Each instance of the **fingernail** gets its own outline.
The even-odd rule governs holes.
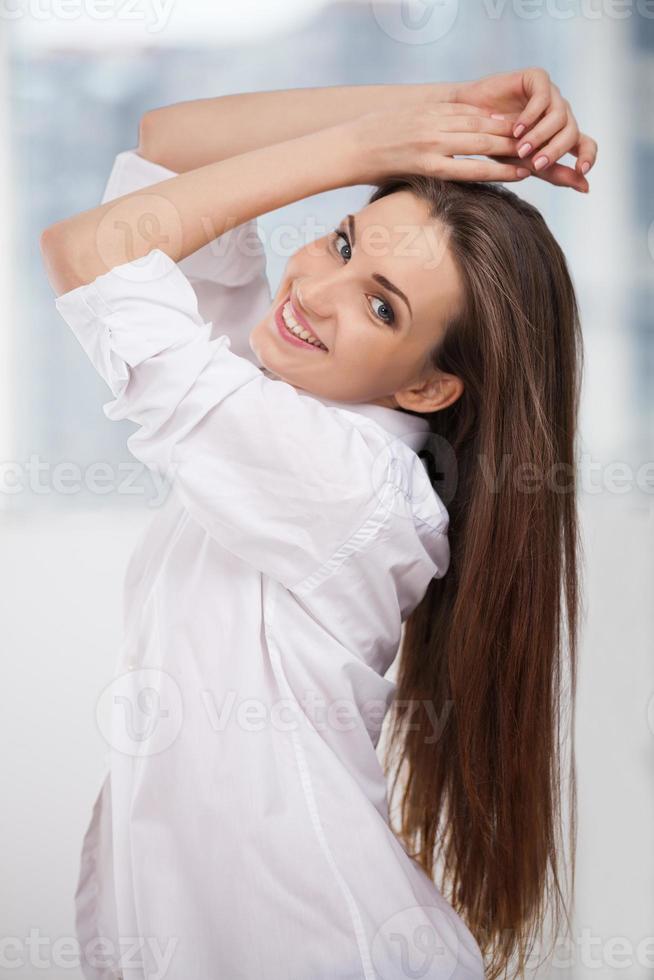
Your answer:
[[[529,175],[529,170],[524,168],[517,168],[516,171],[517,176],[522,178],[525,177]]]
[[[527,142],[521,146],[518,150],[518,156],[521,158],[525,157],[532,149],[531,144]]]
[[[513,134],[516,139],[520,137],[525,130],[525,126],[522,124],[520,124],[516,126],[516,127]]]
[[[590,168],[590,162],[586,161],[582,164],[581,168],[582,172],[585,175],[587,173]]]
[[[547,164],[549,162],[547,156],[542,155],[535,159],[534,164],[534,168],[537,170],[544,168]]]
[[[491,118],[501,120],[505,120],[506,116],[499,114],[491,114]]]

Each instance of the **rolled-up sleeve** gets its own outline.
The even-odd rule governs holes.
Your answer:
[[[258,219],[253,218],[226,231],[180,261],[178,265],[195,292],[199,311],[204,321],[213,323],[213,334],[225,333],[230,337],[232,351],[258,366],[258,359],[249,346],[249,333],[265,314],[272,300],[270,285],[268,280],[266,254]],[[102,197],[102,204],[124,195],[144,189],[176,176],[176,172],[143,157],[133,148],[116,154]]]
[[[130,419],[140,427],[126,441],[132,455],[170,480],[185,507],[213,538],[239,557],[292,588],[323,566],[342,546],[355,537],[360,544],[381,528],[389,507],[385,476],[391,465],[390,437],[374,422],[326,405],[284,382],[267,378],[258,367],[232,352],[228,335],[211,336],[211,325],[200,316],[195,292],[177,264],[165,252],[155,249],[142,259],[122,265],[57,298],[55,304],[115,397],[102,407],[111,420]]]

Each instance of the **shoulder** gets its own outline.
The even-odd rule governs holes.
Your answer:
[[[370,559],[376,568],[375,577],[381,569],[401,578],[408,569],[414,569],[410,576],[415,581],[414,572],[420,567],[420,576],[426,583],[430,578],[444,576],[450,564],[449,530],[449,514],[446,506],[431,482],[425,465],[418,453],[405,440],[390,432],[377,421],[345,407],[326,406],[310,396],[301,397],[302,403],[313,418],[316,435],[335,426],[343,432],[351,431],[352,447],[356,445],[370,496],[375,503],[354,535],[313,575],[302,584],[303,591],[310,591],[347,565],[358,564],[363,568]],[[296,393],[292,386],[285,386],[292,393]]]

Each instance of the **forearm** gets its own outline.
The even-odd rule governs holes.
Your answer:
[[[321,87],[246,93],[182,102],[148,111],[141,120],[139,154],[178,173],[182,173],[224,159],[330,127],[374,110],[398,108],[419,100],[451,101],[455,93],[454,83],[388,84]]]
[[[139,259],[157,247],[178,262],[230,229],[260,215],[309,196],[339,187],[358,183],[358,150],[347,127],[334,127],[257,149],[204,166],[159,183],[145,190],[131,193],[57,223],[43,232],[40,245],[48,277],[58,295],[91,281],[118,265]]]

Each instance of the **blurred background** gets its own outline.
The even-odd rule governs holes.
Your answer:
[[[540,208],[567,255],[580,300],[585,341],[585,368],[580,441],[580,506],[584,545],[584,603],[577,715],[579,841],[574,943],[537,977],[654,977],[654,602],[654,193],[654,4],[645,0],[490,0],[415,2],[194,2],[187,0],[14,0],[0,3],[0,310],[0,559],[4,678],[0,690],[0,715],[4,729],[2,764],[0,935],[12,939],[0,957],[0,977],[81,977],[62,941],[74,936],[73,903],[81,841],[104,767],[106,746],[96,723],[96,700],[111,678],[122,629],[122,575],[139,533],[153,515],[153,488],[144,477],[130,482],[131,458],[124,445],[133,425],[108,421],[100,408],[111,396],[56,310],[39,251],[39,234],[47,225],[98,204],[116,153],[136,146],[139,120],[147,109],[182,100],[246,91],[329,85],[463,80],[532,65],[544,66],[570,101],[581,128],[599,142],[598,161],[589,176],[591,194],[583,195],[530,178],[515,189]],[[362,206],[371,189],[357,186],[312,198],[312,212],[326,223]],[[259,218],[266,244],[279,221],[300,223],[305,205],[301,202]],[[274,293],[289,255],[267,245],[268,274]],[[101,461],[109,474],[102,494],[85,477]],[[30,934],[42,939],[40,968],[27,948]]]

